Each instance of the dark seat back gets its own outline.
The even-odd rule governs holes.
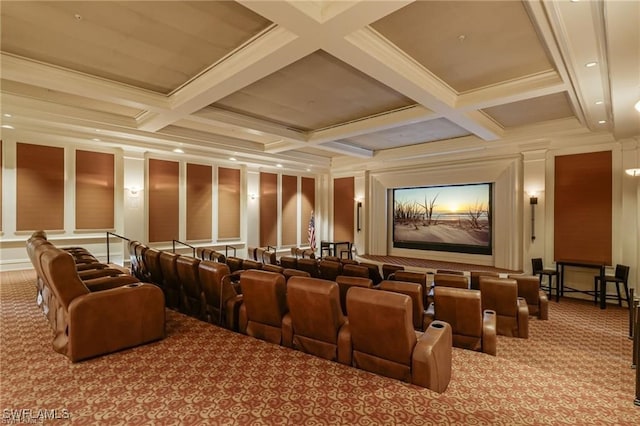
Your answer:
[[[293,331],[293,348],[327,359],[334,361],[340,360],[347,364],[351,364],[350,344],[339,346],[338,341],[340,331],[347,321],[341,310],[338,284],[333,281],[303,277],[292,277],[287,284],[287,298]],[[340,353],[342,348],[348,353]]]
[[[283,275],[270,272],[255,270],[248,270],[241,275],[240,282],[243,298],[243,303],[240,309],[241,324],[246,321],[246,334],[279,345],[282,341],[282,319],[288,311],[286,299],[286,283]]]
[[[201,319],[205,318],[205,304],[204,295],[200,281],[199,274],[199,268],[200,260],[196,258],[185,256],[179,256],[176,262],[178,277],[181,284],[181,288],[180,311],[188,315]]]
[[[180,255],[170,252],[162,251],[159,256],[160,266],[162,271],[163,283],[163,290],[165,294],[166,306],[170,308],[179,308],[180,302],[181,286],[177,272],[177,260]]]

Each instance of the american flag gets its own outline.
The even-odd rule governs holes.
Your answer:
[[[312,210],[311,214],[308,227],[308,239],[311,250],[315,251],[316,247],[315,228],[315,224],[314,213]]]

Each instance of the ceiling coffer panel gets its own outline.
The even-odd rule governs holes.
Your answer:
[[[448,120],[441,118],[393,128],[382,131],[359,136],[353,137],[340,141],[352,144],[362,148],[374,150],[380,150],[418,144],[422,143],[456,138],[471,135],[468,131],[460,127]]]
[[[215,103],[215,107],[225,109],[300,130],[315,130],[347,122],[414,104],[415,102],[389,88],[323,51],[316,52],[270,75]]]
[[[575,115],[566,92],[533,98],[522,101],[506,104],[484,109],[483,112],[485,113],[505,128],[510,128],[532,124],[543,121],[572,117],[576,116]]]
[[[459,93],[554,69],[552,62],[531,21],[523,4],[519,1],[417,1],[373,23],[372,27]]]
[[[88,74],[166,94],[176,89],[270,25],[269,21],[237,3],[229,1],[109,1],[29,2],[3,2],[0,13],[2,21],[1,40],[2,51]]]

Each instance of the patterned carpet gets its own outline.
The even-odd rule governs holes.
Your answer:
[[[498,337],[498,357],[457,349],[453,350],[453,377],[448,389],[440,394],[233,333],[170,311],[167,316],[167,338],[160,342],[75,364],[51,350],[51,334],[45,319],[35,304],[34,273],[25,271],[0,273],[0,330],[2,341],[0,364],[0,408],[5,424],[15,410],[31,410],[29,415],[54,414],[69,418],[44,423],[63,423],[125,425],[148,424],[160,425],[183,424],[293,424],[297,425],[350,424],[370,425],[387,424],[454,424],[477,425],[610,424],[627,425],[640,424],[640,408],[634,406],[634,370],[630,369],[631,342],[627,337],[627,311],[613,306],[603,311],[588,303],[566,299],[550,304],[550,321],[530,321],[530,336],[528,340]]]

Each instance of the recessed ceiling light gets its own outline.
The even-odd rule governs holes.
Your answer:
[[[284,166],[281,164],[276,164],[276,167],[281,168]]]
[[[570,1],[576,3],[574,2],[578,2],[581,0],[570,0]]]
[[[229,157],[229,160],[232,161],[236,161],[238,160],[234,157]]]
[[[93,138],[92,140],[97,142],[102,141],[98,138]]]
[[[95,129],[96,132],[101,132],[101,129]]]
[[[640,99],[635,105],[635,109],[639,112],[640,112]]]
[[[593,61],[591,62],[589,62],[585,64],[585,67],[589,68],[597,66],[597,62]]]
[[[458,37],[458,39],[460,42],[464,42],[466,38],[466,37],[464,34],[460,34]]]
[[[598,123],[600,124],[604,124],[608,121],[604,120],[599,120]]]
[[[594,103],[597,105],[602,105],[604,102],[601,100],[599,100]]]
[[[309,168],[307,168],[306,171],[309,172],[312,170]]]
[[[8,129],[16,129],[12,126],[7,124],[4,124],[0,126],[3,128]]]
[[[183,150],[179,148],[176,148],[172,150],[174,151],[172,152],[177,153],[181,153],[181,154],[185,152]]]
[[[3,116],[8,118],[12,117],[12,115],[8,113],[4,113]]]
[[[74,13],[74,18],[78,21],[82,20],[82,16],[81,15],[76,13],[75,15]]]

